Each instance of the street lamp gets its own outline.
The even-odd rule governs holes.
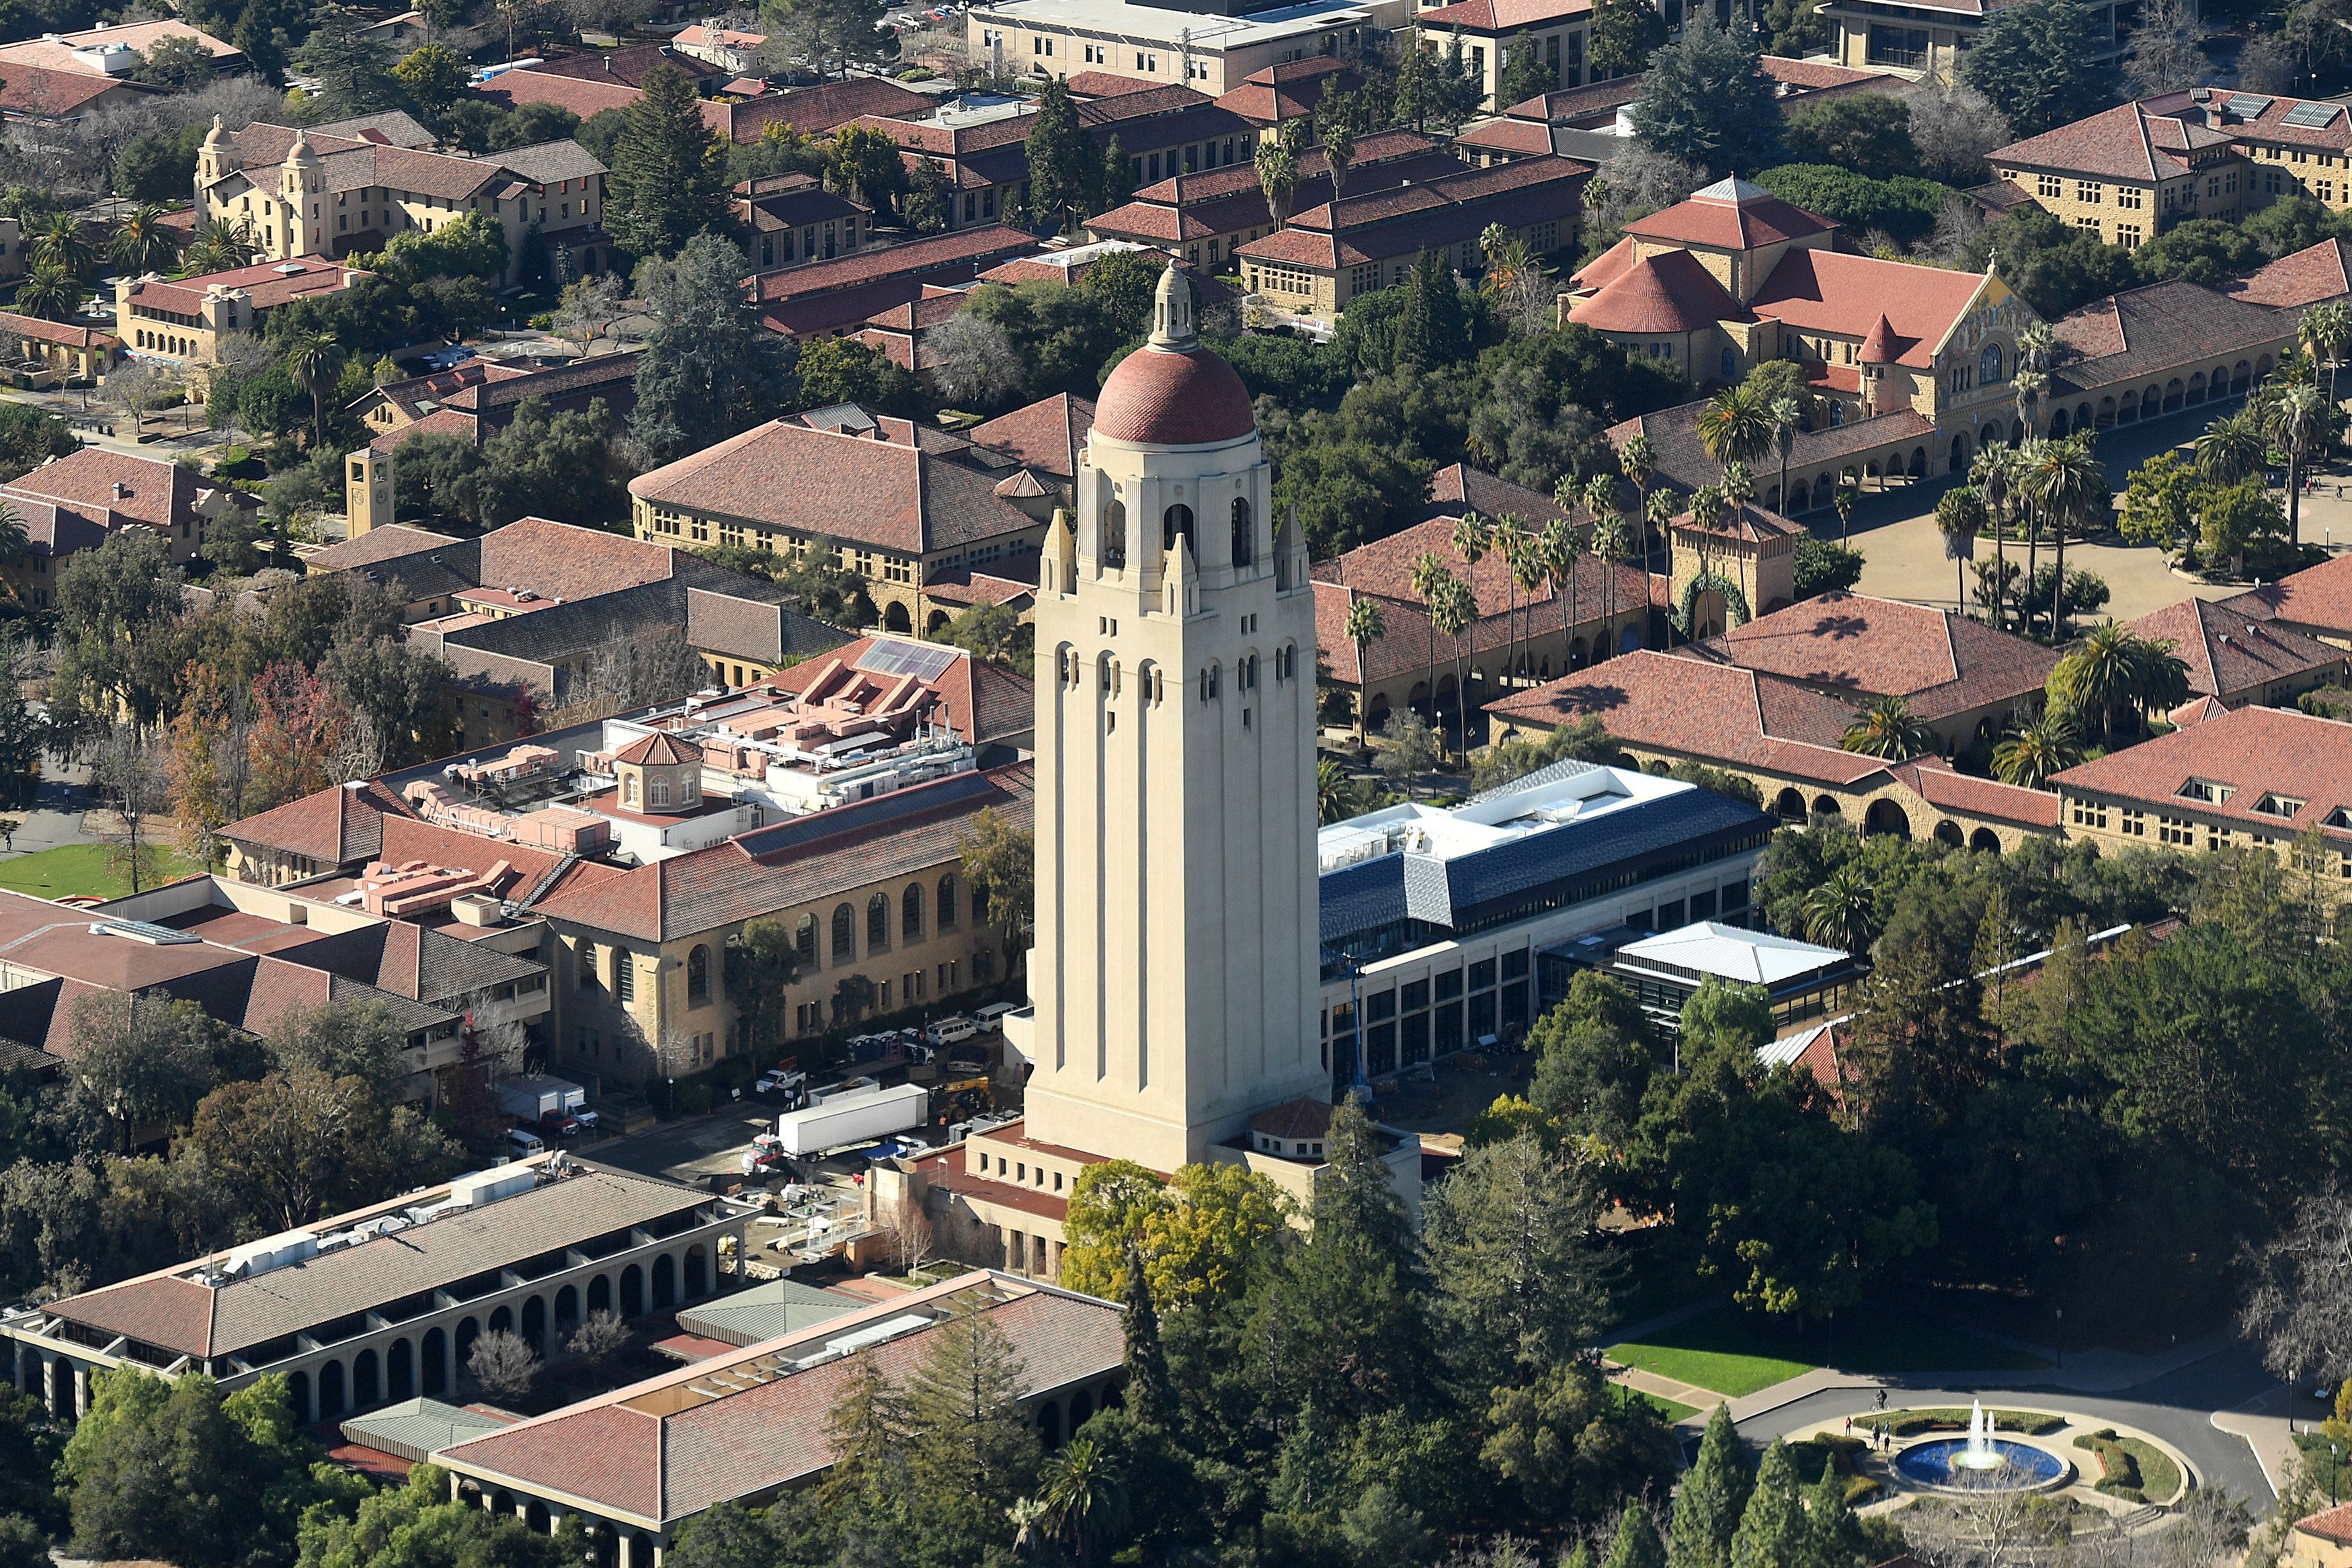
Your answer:
[[[2340,1444],[2331,1441],[2329,1448],[2331,1462],[2331,1507],[2339,1504],[2341,1500],[2338,1490],[2338,1478],[2340,1453]]]

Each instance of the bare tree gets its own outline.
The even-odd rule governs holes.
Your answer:
[[[2335,1381],[2352,1376],[2352,1196],[2338,1186],[2303,1199],[2292,1227],[2258,1249],[2249,1249],[2244,1260],[2251,1281],[2239,1314],[2242,1331],[2263,1343],[2266,1367],[2284,1379],[2314,1375]]]
[[[937,1244],[935,1226],[919,1198],[904,1194],[880,1209],[876,1218],[876,1228],[884,1239],[894,1265],[903,1273],[912,1273],[921,1269],[933,1257]]]
[[[1921,155],[1921,173],[1963,187],[1981,183],[1988,176],[1984,156],[2011,140],[2011,130],[2002,115],[1983,94],[1962,82],[1924,88],[1907,97],[1912,138]]]
[[[944,402],[953,406],[982,408],[993,406],[1013,396],[1025,378],[1024,369],[1003,328],[967,310],[950,319],[927,335],[924,356],[935,388]]]
[[[2239,86],[2248,91],[2275,93],[2292,92],[2301,80],[2293,48],[2277,33],[2259,33],[2243,47],[2239,57]]]
[[[466,1366],[482,1391],[494,1400],[515,1401],[528,1393],[542,1365],[537,1353],[526,1339],[508,1331],[494,1329],[479,1335],[474,1342]]]
[[[1630,140],[1587,187],[1587,204],[1591,232],[1599,234],[1684,200],[1704,182],[1704,171],[1670,154],[1654,150],[1638,140]]]
[[[2220,1564],[2239,1564],[2248,1547],[2252,1517],[2244,1500],[2223,1488],[2192,1488],[2184,1499],[2170,1528],[2160,1535],[2158,1561],[2161,1568],[2216,1568]]]
[[[520,1073],[530,1037],[527,1027],[509,1011],[498,1021],[488,1021],[499,1016],[493,1010],[503,1005],[490,989],[469,992],[461,1005],[471,1022],[474,1043],[482,1059],[492,1065],[494,1079]]]
[[[183,371],[156,359],[129,359],[106,375],[97,394],[100,402],[131,416],[135,428],[142,428],[146,416],[184,398],[187,390]]]
[[[1986,225],[1985,213],[1976,203],[1957,193],[1945,199],[1930,234],[1913,248],[1916,258],[1945,266],[1961,266],[1969,250]]]
[[[611,334],[614,323],[625,314],[629,289],[627,278],[610,273],[581,279],[565,288],[553,323],[558,335],[580,343],[583,351],[594,341]]]
[[[1919,1502],[1903,1514],[1905,1536],[1913,1554],[1933,1568],[2011,1568],[2036,1562],[2052,1543],[2050,1516],[2035,1508],[2032,1494],[2011,1490]],[[2067,1529],[2060,1515],[2055,1528]]]
[[[134,725],[119,721],[99,743],[92,773],[108,802],[121,820],[123,830],[113,856],[119,867],[126,868],[134,895],[158,880],[157,847],[147,840],[149,818],[169,810],[170,779],[149,737]]]
[[[631,1339],[631,1331],[624,1322],[609,1311],[600,1309],[590,1313],[566,1343],[566,1349],[584,1361],[593,1368],[601,1371],[620,1355]]]
[[[678,697],[713,684],[711,674],[677,628],[666,628],[607,644],[589,658],[585,671],[566,684],[562,708],[548,719],[551,727],[584,722]]]
[[[2154,96],[2195,87],[2203,80],[2209,66],[2200,46],[2210,31],[2200,21],[2195,6],[2181,0],[2144,0],[2125,57],[2125,71],[2136,96]]]

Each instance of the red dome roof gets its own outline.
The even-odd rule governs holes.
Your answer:
[[[1147,346],[1129,354],[1116,367],[1103,386],[1097,407],[1093,431],[1115,440],[1140,444],[1189,445],[1221,443],[1254,434],[1255,424],[1251,398],[1236,372],[1221,357],[1205,349],[1174,350]]]

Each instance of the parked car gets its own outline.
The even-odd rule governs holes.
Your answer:
[[[975,1010],[972,1016],[975,1022],[983,1031],[1001,1032],[1003,1019],[1010,1013],[1020,1010],[1019,1005],[1009,1002],[997,1002],[988,1004]]]
[[[575,1136],[583,1130],[584,1124],[576,1116],[562,1112],[551,1112],[541,1115],[538,1129],[542,1137],[570,1138]]]
[[[509,1130],[507,1137],[510,1157],[520,1158],[543,1153],[546,1147],[545,1142],[534,1132],[523,1127],[515,1127]]]
[[[982,1031],[973,1019],[959,1015],[933,1021],[923,1032],[924,1041],[934,1046],[952,1046],[972,1039]]]
[[[753,1085],[755,1093],[763,1096],[782,1092],[805,1086],[807,1076],[804,1071],[778,1068],[762,1074]]]

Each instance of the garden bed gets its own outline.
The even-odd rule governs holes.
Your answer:
[[[2183,1479],[2179,1467],[2166,1454],[2143,1439],[2120,1436],[2111,1427],[2076,1437],[2074,1446],[2097,1454],[2104,1472],[2095,1490],[2135,1502],[2166,1504],[2175,1500],[2183,1489]]]
[[[1884,1430],[1899,1438],[1928,1434],[1948,1432],[1966,1434],[1969,1429],[1972,1411],[1957,1407],[1935,1407],[1891,1411],[1863,1417],[1862,1425],[1871,1431]],[[2027,1436],[2044,1435],[2064,1427],[2066,1418],[2050,1413],[1996,1410],[1989,1412],[1995,1431],[2013,1432]]]

